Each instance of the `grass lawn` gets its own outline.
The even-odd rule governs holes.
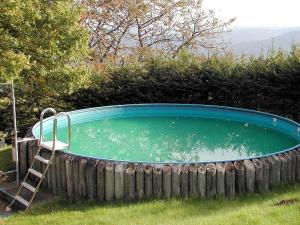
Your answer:
[[[166,201],[160,200],[130,204],[113,204],[99,205],[94,202],[86,202],[79,204],[69,204],[63,199],[46,204],[36,205],[32,209],[25,213],[19,213],[7,219],[0,219],[0,224],[26,224],[30,225],[39,224],[96,224],[145,225],[164,224],[168,225],[205,224],[216,224],[237,225],[235,224],[272,225],[280,224],[287,225],[300,225],[300,183],[299,185],[278,188],[272,192],[261,195],[244,196],[231,199],[220,199],[216,200],[212,199],[198,200],[172,200]],[[7,165],[7,160],[3,160],[3,154],[10,158],[10,150],[5,150],[0,152],[0,166]],[[274,205],[283,200],[289,200],[296,199],[292,204],[284,205]]]

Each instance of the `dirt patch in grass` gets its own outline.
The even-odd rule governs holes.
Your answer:
[[[274,204],[276,206],[286,205],[290,205],[295,203],[298,202],[298,199],[285,199],[287,200],[282,200]]]

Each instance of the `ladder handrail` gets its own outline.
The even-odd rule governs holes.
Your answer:
[[[55,109],[51,108],[46,108],[46,109],[42,111],[40,118],[40,138],[39,142],[40,144],[43,140],[43,126],[44,114],[48,112],[52,112],[53,114],[54,119],[53,122],[53,141],[55,141],[56,137],[56,129],[55,125],[57,124],[56,121],[56,117],[57,113]]]
[[[67,117],[68,123],[68,147],[70,147],[71,141],[70,143],[71,135],[71,119],[68,113],[65,112],[61,112],[57,114],[56,117],[63,116]]]

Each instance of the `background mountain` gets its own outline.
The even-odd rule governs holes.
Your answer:
[[[287,52],[290,51],[290,48],[293,43],[300,46],[300,26],[295,28],[268,29],[264,28],[236,28],[230,33],[225,36],[226,40],[231,43],[231,47],[233,52],[237,55],[241,55],[242,54],[258,56],[261,54],[265,55],[272,49],[276,50],[281,49]]]

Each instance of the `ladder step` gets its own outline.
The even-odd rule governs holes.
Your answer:
[[[45,164],[49,164],[49,160],[46,159],[38,155],[37,154],[34,158],[39,161],[43,162]]]
[[[19,196],[15,196],[15,199],[19,202],[23,204],[24,206],[28,207],[29,206],[29,202],[23,198]]]
[[[25,182],[21,182],[23,183],[21,185],[32,192],[35,192],[36,190],[36,188],[35,188],[31,185]]]
[[[27,170],[29,171],[29,172],[37,177],[42,178],[43,177],[42,173],[39,172],[31,168]]]

